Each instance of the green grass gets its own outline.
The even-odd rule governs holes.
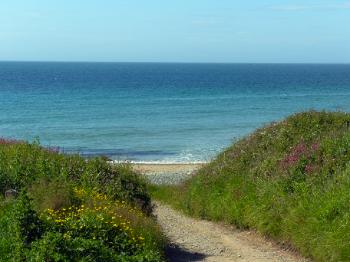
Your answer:
[[[78,156],[69,156],[60,154],[53,150],[43,148],[37,143],[27,143],[0,139],[0,253],[1,261],[156,261],[164,261],[163,251],[165,240],[159,227],[151,214],[152,204],[146,185],[139,175],[134,173],[129,165],[110,165],[104,158],[84,159]],[[15,189],[20,193],[17,198],[4,199],[4,192],[10,189]]]
[[[168,203],[194,216],[234,224],[242,228],[253,228],[278,241],[289,244],[305,256],[318,261],[350,261],[350,114],[338,112],[334,113],[320,112],[307,112],[294,115],[278,123],[274,123],[258,130],[237,142],[218,155],[216,159],[199,170],[198,174],[179,187],[165,187],[149,186],[153,197]]]

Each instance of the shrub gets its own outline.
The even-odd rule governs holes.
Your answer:
[[[49,208],[46,213],[42,215],[42,219],[45,223],[48,233],[41,239],[34,243],[28,257],[37,259],[36,261],[60,259],[67,258],[71,261],[79,261],[83,259],[87,261],[162,261],[161,253],[154,251],[159,243],[150,245],[146,243],[157,241],[159,237],[155,235],[155,230],[151,239],[148,235],[147,241],[135,228],[134,221],[130,221],[127,217],[134,216],[140,216],[140,219],[148,219],[142,213],[136,210],[129,208],[124,204],[120,203],[111,203],[105,202],[102,206],[96,203],[91,207],[84,206],[65,208],[55,211]],[[124,215],[128,212],[128,216]]]
[[[38,143],[29,144],[24,142],[9,141],[2,139],[0,143],[0,190],[1,196],[8,189],[15,189],[20,192],[20,197],[16,199],[0,199],[0,247],[1,261],[150,261],[154,262],[163,261],[163,255],[164,241],[162,233],[150,213],[152,206],[145,182],[126,165],[111,165],[102,158],[96,158],[87,160],[77,156],[68,156],[59,153],[55,150],[42,148]]]
[[[145,183],[142,178],[133,172],[130,165],[124,164],[113,165],[106,161],[103,157],[86,160],[81,157],[74,155],[66,155],[60,154],[53,150],[43,148],[37,143],[14,142],[2,139],[3,143],[0,143],[0,193],[4,193],[7,189],[15,189],[19,191],[25,188],[31,188],[34,182],[37,188],[41,182],[43,187],[45,183],[49,184],[51,180],[67,181],[85,187],[96,188],[102,193],[108,194],[117,200],[123,200],[138,206],[149,214],[152,208],[149,194],[147,192]]]
[[[108,195],[117,200],[123,200],[132,203],[140,208],[149,215],[152,210],[151,200],[147,190],[146,184],[142,177],[134,172],[129,164],[119,164],[114,166],[103,160],[103,158],[97,158],[89,161],[85,172],[82,176],[83,186],[90,187],[99,188],[100,192]]]

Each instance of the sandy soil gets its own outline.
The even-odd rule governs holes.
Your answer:
[[[142,173],[174,173],[191,172],[201,167],[203,165],[201,164],[133,164],[133,168],[138,171]]]
[[[180,213],[160,203],[156,203],[155,213],[159,223],[172,244],[166,252],[170,262],[187,262],[196,261],[219,262],[237,261],[242,262],[284,262],[307,261],[290,251],[284,249],[258,235],[254,232],[246,231],[240,231],[232,227],[224,226],[210,222],[187,217]]]
[[[139,172],[143,174],[149,182],[153,184],[172,185],[181,183],[191,177],[197,169],[201,167],[201,164],[133,164],[134,169]]]

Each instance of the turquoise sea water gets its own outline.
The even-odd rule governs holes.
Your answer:
[[[176,64],[120,63],[16,63],[1,62],[0,67],[0,136],[11,138],[31,140],[39,138],[41,143],[48,146],[58,146],[65,152],[77,152],[87,156],[103,154],[117,160],[127,159],[132,161],[169,162],[192,162],[208,160],[234,140],[269,122],[278,120],[292,113],[310,109],[321,109],[350,111],[350,65],[299,65],[277,64]]]

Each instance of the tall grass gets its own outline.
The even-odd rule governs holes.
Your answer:
[[[350,113],[307,112],[294,115],[278,123],[274,123],[258,130],[228,148],[213,161],[204,167],[191,179],[179,187],[151,187],[154,196],[175,206],[194,216],[231,223],[243,228],[254,228],[276,240],[290,245],[306,256],[318,261],[350,261]]]
[[[103,158],[98,158],[87,160],[77,156],[69,156],[60,154],[55,150],[42,148],[38,143],[29,143],[10,140],[0,139],[0,192],[2,197],[8,189],[16,190],[19,194],[18,198],[5,199],[0,197],[0,253],[1,261],[163,261],[163,247],[165,242],[160,229],[151,215],[152,205],[145,183],[138,175],[134,173],[129,165],[111,165]]]

